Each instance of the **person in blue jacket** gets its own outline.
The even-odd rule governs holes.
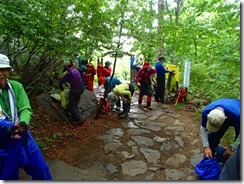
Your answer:
[[[156,74],[156,80],[157,84],[156,85],[155,97],[155,101],[159,103],[164,103],[165,89],[165,74],[170,72],[174,72],[172,71],[170,71],[165,68],[163,64],[166,60],[167,59],[163,56],[160,56],[158,59],[157,63],[155,64]]]
[[[28,126],[30,123],[32,112],[28,97],[21,83],[13,80],[9,80],[10,72],[12,70],[9,59],[6,55],[0,54],[0,180],[19,180],[19,173],[18,168],[23,168],[26,173],[31,176],[33,180],[52,180],[48,165],[45,160],[39,147],[28,129]]]
[[[204,157],[210,158],[214,158],[214,155],[222,137],[223,137],[225,133],[228,129],[230,127],[234,127],[235,133],[235,141],[227,147],[226,152],[225,150],[224,157],[229,158],[232,153],[237,148],[240,143],[240,135],[239,137],[240,131],[240,100],[238,99],[234,99],[222,98],[211,103],[204,108],[202,112],[201,135],[203,145],[204,149]]]
[[[104,98],[107,98],[109,93],[112,91],[112,88],[113,90],[115,86],[118,85],[122,84],[122,83],[118,78],[114,77],[113,78],[109,77],[101,77],[100,80],[100,84],[103,85],[104,85],[104,90],[105,88],[104,94]],[[120,98],[119,96],[118,99],[116,103],[116,109],[114,110],[119,111],[121,107],[121,103]]]

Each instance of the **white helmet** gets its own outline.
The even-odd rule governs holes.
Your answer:
[[[115,91],[111,91],[108,95],[108,101],[113,104],[115,104],[117,101],[118,100],[118,96],[113,92]]]

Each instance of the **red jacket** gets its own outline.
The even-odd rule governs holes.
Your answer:
[[[110,68],[112,67],[104,67],[103,70],[103,76],[107,77],[111,76],[112,69]]]
[[[136,82],[138,83],[142,81],[151,80],[151,76],[155,75],[156,71],[155,69],[150,66],[149,62],[144,62],[143,66],[138,72],[136,76]]]
[[[97,76],[98,78],[103,77],[103,68],[104,68],[102,64],[99,64],[97,67]]]
[[[96,70],[94,66],[95,65],[93,65],[90,63],[86,65],[87,68],[84,74],[84,75],[87,81],[88,80],[94,80],[94,75],[96,75]]]

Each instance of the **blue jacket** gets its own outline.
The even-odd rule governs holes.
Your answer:
[[[114,77],[113,77],[111,82],[110,85],[110,91],[112,89],[117,85],[121,84],[122,82],[118,79]],[[110,79],[112,77],[107,77],[105,83],[106,86],[109,85]]]
[[[227,117],[225,121],[232,123],[232,125],[240,130],[240,100],[236,99],[231,99],[223,98],[218,100],[217,100],[211,103],[204,108],[202,112],[202,126],[205,127],[206,127],[207,121],[207,116],[211,110],[215,109],[216,107],[220,107],[224,109],[224,112],[226,116]]]
[[[117,85],[120,85],[122,82],[118,79],[114,77],[112,79],[111,83],[109,84],[111,77],[107,77],[105,81],[104,87],[105,89],[104,96],[107,97],[108,93],[112,91],[111,90]]]
[[[155,65],[156,73],[158,77],[160,76],[164,76],[165,74],[166,73],[170,72],[166,69],[165,68],[161,62],[159,60]]]

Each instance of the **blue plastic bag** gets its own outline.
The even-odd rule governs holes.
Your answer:
[[[220,167],[218,163],[215,159],[207,158],[204,157],[194,168],[194,170],[196,174],[199,178],[199,179],[204,180],[218,180],[220,176]]]

